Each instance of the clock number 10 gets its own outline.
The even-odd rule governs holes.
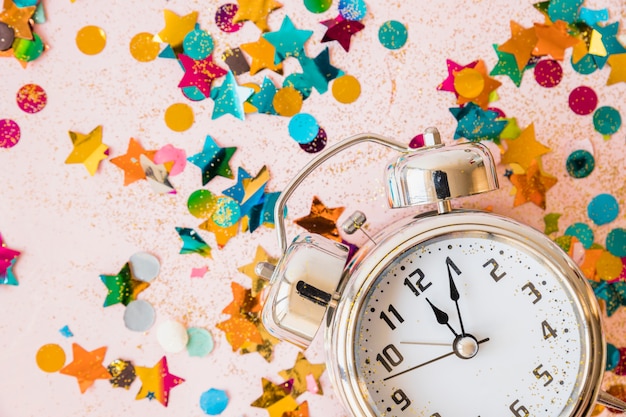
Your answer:
[[[381,353],[377,354],[376,360],[382,364],[388,372],[392,371],[393,367],[398,366],[402,362],[404,358],[398,350],[393,344],[389,344],[383,349]]]

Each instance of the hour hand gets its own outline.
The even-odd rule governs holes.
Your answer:
[[[437,321],[439,324],[446,325],[454,335],[456,337],[458,337],[458,333],[453,329],[449,323],[449,316],[445,312],[438,308],[427,298],[426,299],[427,303],[428,302],[434,313]]]

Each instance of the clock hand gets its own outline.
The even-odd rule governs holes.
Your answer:
[[[454,335],[455,337],[459,336],[457,332],[453,329],[449,323],[449,317],[446,313],[435,306],[432,303],[427,297],[426,300],[428,302],[432,309],[436,317],[438,323],[441,324],[446,325]]]
[[[404,374],[417,369],[435,362],[450,356],[454,355],[457,351],[453,350],[452,351],[427,361],[420,364],[399,372],[388,376],[383,378],[383,382],[388,380]],[[479,341],[476,343],[479,345],[490,340],[489,338],[484,339]]]
[[[454,281],[451,269],[451,265],[457,274],[461,272],[452,261],[449,257],[446,260],[446,262],[448,271],[450,288],[450,298],[455,302],[457,313],[459,320],[461,328],[461,332],[462,336],[466,335],[464,328],[462,317],[460,311],[458,300],[459,300],[460,296]]]
[[[448,343],[425,342],[415,341],[401,341],[398,343],[403,344],[423,345],[438,346],[448,346],[450,345],[449,341]]]

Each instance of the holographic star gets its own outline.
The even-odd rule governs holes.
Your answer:
[[[300,30],[295,27],[289,16],[285,16],[279,30],[274,32],[266,33],[262,36],[275,47],[276,52],[274,62],[279,63],[289,57],[293,57],[297,58],[302,55],[305,55],[304,50],[304,45],[314,32],[310,30]]]
[[[253,88],[243,87],[238,85],[232,71],[228,71],[221,86],[215,87],[211,90],[211,97],[214,101],[214,106],[212,114],[212,119],[216,119],[226,114],[230,114],[239,119],[244,121],[245,115],[243,104],[254,92]]]
[[[545,210],[546,206],[546,192],[557,183],[557,179],[543,174],[536,160],[533,160],[525,174],[513,174],[510,178],[511,183],[515,186],[517,191],[514,202],[514,207],[530,202]]]
[[[499,135],[507,125],[507,120],[495,120],[499,117],[498,113],[492,110],[484,110],[474,103],[471,102],[463,107],[457,108],[451,108],[450,111],[456,119],[458,123],[453,139],[458,139],[462,137],[475,142],[485,140],[492,140],[497,143],[499,140]]]
[[[179,253],[184,254],[196,253],[202,256],[211,258],[211,249],[209,245],[200,237],[196,231],[190,228],[186,228],[176,227],[176,231],[183,242],[183,245]]]
[[[358,21],[344,19],[340,14],[336,18],[327,20],[321,22],[327,29],[322,39],[323,42],[337,41],[347,53],[349,50],[352,36],[364,29],[364,25]]]
[[[96,172],[101,161],[107,158],[109,154],[109,147],[102,143],[102,126],[98,126],[89,133],[85,135],[77,132],[70,131],[69,135],[72,141],[73,147],[72,151],[65,161],[66,164],[83,164],[92,177]]]
[[[120,303],[126,306],[132,301],[136,299],[139,293],[140,293],[151,285],[147,282],[137,280],[132,277],[129,263],[126,263],[117,275],[100,275],[101,280],[107,288],[107,295],[103,305],[106,307]]]
[[[213,81],[225,75],[228,72],[214,63],[212,54],[201,60],[195,60],[184,54],[180,54],[179,59],[185,73],[178,85],[179,88],[191,87],[195,87],[199,89],[206,98],[210,97],[212,85]]]
[[[243,182],[244,179],[252,178],[250,174],[243,168],[239,167],[237,175],[237,183],[233,186],[227,189],[222,192],[223,194],[232,198],[238,202],[242,203],[245,193]]]
[[[157,399],[163,406],[167,407],[171,389],[183,383],[185,380],[182,378],[169,373],[167,359],[164,355],[152,368],[136,366],[134,371],[141,381],[142,385],[135,399],[144,399],[142,398]]]
[[[101,364],[106,354],[107,347],[102,347],[90,352],[87,351],[77,344],[72,344],[73,357],[73,361],[60,370],[60,373],[76,377],[82,394],[98,379],[110,379],[111,376],[106,367]]]
[[[233,174],[229,164],[230,160],[237,149],[236,147],[230,147],[220,148],[211,136],[207,134],[202,151],[187,158],[187,160],[200,168],[202,172],[202,184],[205,185],[212,179],[218,175],[226,178],[233,179]]]

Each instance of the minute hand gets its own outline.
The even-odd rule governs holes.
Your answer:
[[[460,310],[458,301],[460,297],[460,295],[455,284],[452,273],[451,268],[453,269],[458,276],[462,273],[449,257],[446,257],[446,263],[449,277],[450,293],[450,298],[455,302],[457,313],[459,320],[461,328],[461,335],[464,336],[466,335]]]

